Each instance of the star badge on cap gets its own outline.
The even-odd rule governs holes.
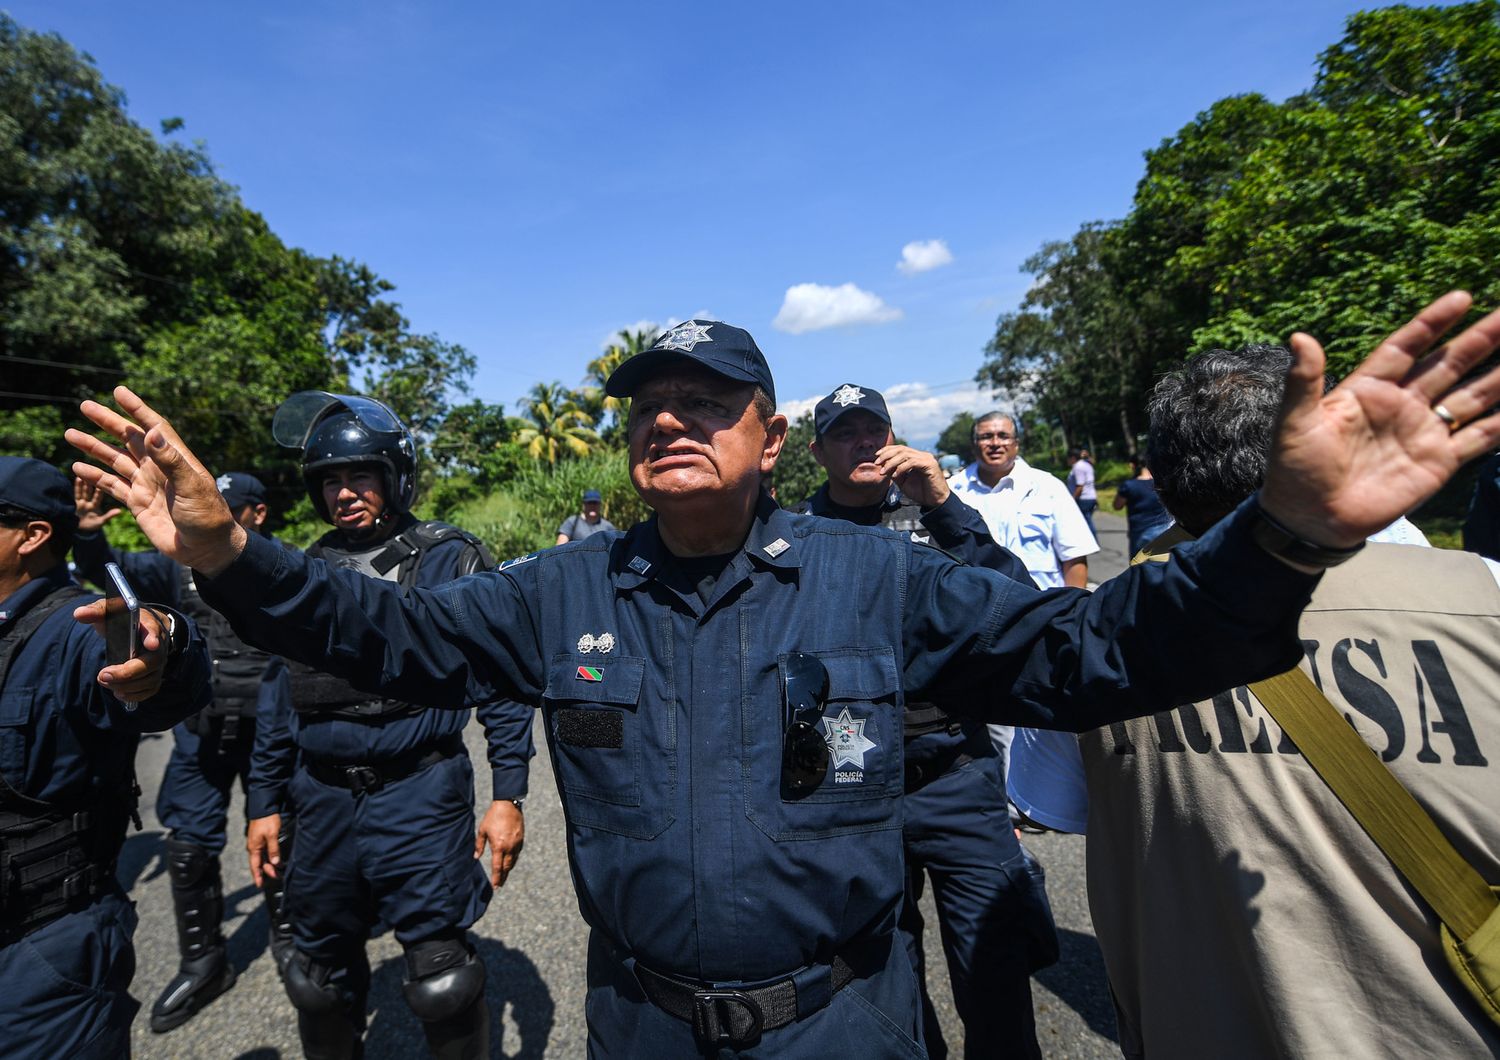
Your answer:
[[[226,473],[216,477],[216,487],[221,493],[230,489],[232,485],[231,476]]]
[[[851,405],[858,405],[865,395],[861,389],[852,385],[846,384],[835,391],[831,399],[842,408]]]
[[[691,351],[696,345],[702,342],[712,341],[709,332],[713,325],[702,325],[692,321],[687,321],[676,326],[659,338],[656,344],[657,348],[687,352]]]

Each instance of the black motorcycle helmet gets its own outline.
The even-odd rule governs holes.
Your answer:
[[[416,479],[416,449],[411,434],[388,407],[374,399],[353,395],[335,395],[320,391],[303,391],[292,395],[278,407],[273,423],[273,437],[283,446],[302,449],[301,465],[304,483],[316,511],[325,522],[333,523],[322,496],[321,475],[327,468],[344,465],[375,464],[383,469],[386,508],[383,518],[393,518],[409,511],[414,499]]]

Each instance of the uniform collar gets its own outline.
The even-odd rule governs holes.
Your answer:
[[[790,515],[779,507],[768,495],[762,494],[757,504],[751,527],[741,551],[762,566],[781,568],[800,568],[800,555]],[[614,575],[615,584],[622,589],[633,589],[659,576],[665,564],[672,562],[673,558],[660,537],[657,514],[637,527],[626,536],[626,545]]]
[[[60,564],[41,575],[29,581],[0,602],[0,630],[8,629],[16,619],[59,588],[73,583],[66,564]]]

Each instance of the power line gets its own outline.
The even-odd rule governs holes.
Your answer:
[[[123,375],[127,374],[125,370],[105,367],[80,364],[72,362],[63,362],[37,358],[33,358],[16,355],[6,355],[2,358],[6,361],[33,365],[68,368],[77,371],[96,374],[104,374]]]

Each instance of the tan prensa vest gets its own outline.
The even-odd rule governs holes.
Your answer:
[[[1467,1057],[1500,1055],[1500,1033],[1451,976],[1439,946],[1436,919],[1246,689],[1236,688],[1205,701],[1080,736],[1089,794],[1088,876],[1091,911],[1121,1015],[1125,1055],[1159,1057]],[[1374,544],[1323,578],[1299,626],[1307,655],[1303,667],[1489,883],[1500,884],[1500,590],[1482,559],[1467,553]]]

